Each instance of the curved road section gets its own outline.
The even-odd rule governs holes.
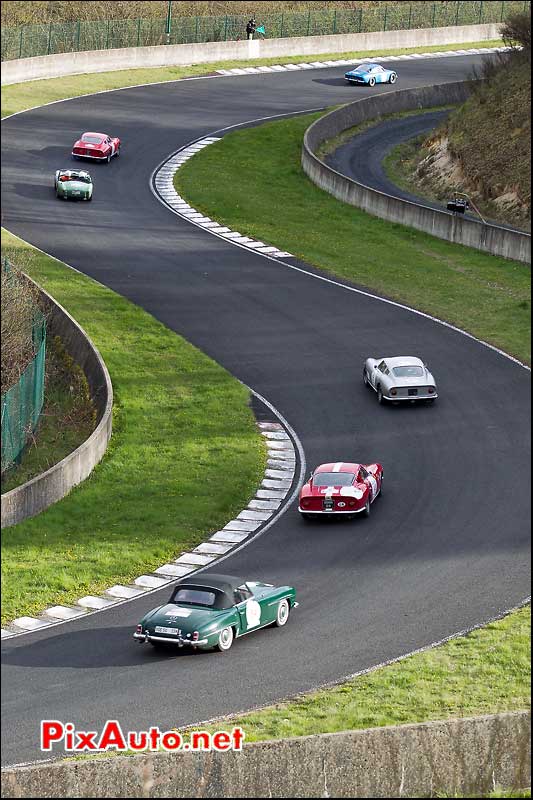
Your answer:
[[[388,177],[383,164],[385,158],[396,146],[435,129],[441,126],[451,112],[445,109],[406,116],[383,121],[360,133],[356,133],[352,138],[326,157],[324,162],[341,174],[359,183],[389,195],[441,211],[447,211],[445,202],[436,202],[412,193],[398,186]],[[522,232],[517,228],[499,222],[491,221],[496,226]],[[472,212],[464,215],[479,222],[480,216]],[[453,199],[453,192],[450,192],[450,199]]]
[[[132,88],[55,104],[12,117],[3,123],[4,226],[134,301],[203,350],[272,403],[298,433],[310,468],[323,461],[383,462],[386,489],[368,519],[305,525],[293,508],[260,537],[217,569],[297,587],[300,604],[285,629],[268,629],[237,642],[229,654],[161,654],[137,645],[130,636],[143,612],[166,599],[168,590],[54,629],[13,639],[3,643],[3,760],[8,764],[43,758],[38,749],[39,721],[45,717],[73,722],[79,729],[99,729],[110,714],[128,729],[182,725],[257,706],[324,684],[426,645],[485,620],[519,603],[529,593],[529,373],[514,361],[451,328],[343,284],[321,279],[319,272],[287,259],[284,264],[232,245],[179,218],[153,196],[148,185],[152,170],[172,152],[196,139],[264,117],[349,102],[360,91],[346,85],[337,69],[212,78]],[[416,353],[429,362],[439,382],[440,400],[432,407],[380,407],[360,379],[365,357]],[[85,129],[104,130],[123,139],[121,158],[95,167],[95,202],[84,206],[57,202],[50,187],[54,170],[68,165],[71,142]],[[479,57],[404,62],[399,83],[404,87],[464,79]]]

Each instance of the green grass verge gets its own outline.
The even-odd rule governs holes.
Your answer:
[[[453,244],[403,226],[383,221],[335,199],[307,180],[300,166],[301,145],[305,129],[321,114],[311,114],[291,119],[267,123],[255,128],[234,132],[197,154],[176,173],[174,181],[177,189],[194,207],[216,220],[242,233],[277,246],[333,274],[425,311],[462,328],[525,361],[530,359],[530,267],[526,265],[491,256],[476,250]]]
[[[71,453],[87,439],[95,428],[96,410],[90,396],[89,386],[85,375],[79,366],[74,364],[66,352],[58,336],[47,341],[45,376],[45,402],[38,425],[30,439],[19,462],[4,473],[1,480],[2,493],[7,492],[49,469]]]
[[[244,730],[247,742],[384,726],[526,709],[530,707],[530,640],[531,608],[527,606],[464,636],[358,677],[338,686],[303,695],[296,699],[247,714],[239,715],[208,726],[210,730],[228,730],[239,724]]]
[[[114,388],[113,435],[106,455],[89,478],[58,503],[36,517],[2,531],[2,621],[38,612],[51,603],[70,603],[87,593],[96,593],[117,582],[127,582],[143,572],[149,572],[204,539],[207,534],[220,528],[246,505],[263,477],[267,454],[249,405],[249,392],[217,364],[138,307],[108,289],[25,244],[6,232],[2,232],[2,247],[14,264],[24,259],[24,269],[76,318],[99,350],[109,370]]]
[[[391,49],[368,51],[358,51],[300,56],[292,56],[250,60],[216,62],[179,67],[150,68],[78,75],[53,79],[46,79],[4,86],[2,90],[1,107],[2,117],[30,108],[57,100],[74,97],[101,91],[148,83],[165,82],[187,77],[205,75],[218,69],[223,69],[284,63],[304,63],[340,59],[354,59],[383,55],[399,55],[409,53],[446,51],[461,48],[497,47],[503,44],[501,39],[486,41],[412,48]]]

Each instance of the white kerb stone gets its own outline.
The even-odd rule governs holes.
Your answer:
[[[268,468],[265,472],[266,477],[271,478],[280,479],[284,481],[289,480],[292,476],[288,474],[286,470],[276,469],[272,469]]]
[[[203,543],[196,548],[195,547],[195,552],[197,552],[215,555],[222,555],[232,549],[233,544],[223,544],[211,542]]]
[[[269,519],[272,515],[271,511],[246,510],[246,509],[238,514],[237,519],[242,520],[261,521],[265,521]]]
[[[153,575],[142,575],[135,579],[134,584],[145,587],[150,589],[157,588],[161,587],[169,582],[168,578],[157,577]]]
[[[248,533],[244,532],[234,531],[219,531],[213,535],[210,539],[210,541],[217,542],[223,542],[230,543],[233,545],[239,543],[248,537]]]
[[[77,601],[78,605],[90,609],[101,609],[112,605],[116,602],[110,599],[106,599],[102,597],[92,596],[85,596]]]
[[[51,624],[51,621],[49,622],[37,619],[32,617],[25,616],[20,618],[16,619],[10,624],[19,629],[28,631],[37,630],[47,626]]]
[[[84,615],[86,612],[81,608],[74,608],[58,605],[47,609],[43,612],[46,616],[61,620],[69,620]]]
[[[270,489],[283,489],[288,490],[292,484],[292,480],[278,480],[264,479],[261,484],[262,487]]]
[[[255,499],[249,502],[249,508],[253,509],[262,510],[269,510],[274,511],[278,509],[281,505],[281,501],[277,500],[259,500]]]
[[[274,489],[260,489],[256,492],[257,498],[262,499],[277,499],[282,500],[286,497],[287,491],[280,489],[278,490]]]
[[[214,560],[212,556],[196,554],[194,553],[186,553],[179,557],[181,558],[176,559],[176,564],[190,564],[198,566],[206,565]]]
[[[115,585],[106,590],[106,593],[114,597],[117,597],[123,599],[130,599],[138,596],[144,593],[145,589],[141,588],[137,588],[121,585]]]
[[[256,530],[261,524],[258,522],[239,520],[233,520],[224,527],[224,530],[234,530],[252,532]]]
[[[175,578],[184,576],[192,571],[192,565],[187,568],[183,566],[178,566],[175,564],[166,564],[154,570],[156,574],[158,574],[170,576]]]

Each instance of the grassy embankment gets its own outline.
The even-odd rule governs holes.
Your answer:
[[[236,724],[244,729],[247,742],[417,722],[525,709],[530,707],[530,639],[531,609],[527,606],[464,636],[356,678],[334,687],[303,695],[294,700],[224,720],[207,727],[212,730],[229,730]],[[298,624],[296,618],[288,624]]]
[[[114,388],[113,436],[108,451],[91,476],[64,499],[36,517],[2,531],[2,621],[41,611],[47,604],[75,602],[82,594],[98,592],[117,582],[128,582],[143,572],[154,569],[194,545],[226,523],[248,503],[262,477],[266,459],[263,442],[256,429],[247,390],[218,365],[145,312],[108,289],[21,242],[6,232],[2,232],[3,249],[15,264],[21,252],[26,271],[76,318],[99,350],[109,370]]]
[[[386,172],[396,184],[419,196],[442,202],[455,190],[469,193],[484,216],[498,222],[530,230],[531,164],[531,89],[530,62],[519,56],[488,76],[488,80],[476,90],[470,99],[451,114],[448,120],[430,135],[421,135],[396,147],[384,161]]]
[[[304,175],[300,166],[301,141],[305,130],[320,114],[311,114],[292,119],[267,123],[257,128],[234,132],[202,151],[183,166],[175,176],[176,189],[197,209],[226,225],[247,235],[278,246],[333,274],[425,311],[460,327],[525,361],[530,359],[530,270],[528,266],[453,244],[414,230],[369,216],[358,209],[340,202],[315,186]],[[280,198],[283,198],[283,208],[280,214]]]

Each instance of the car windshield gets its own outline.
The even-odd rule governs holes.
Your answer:
[[[405,366],[399,366],[393,368],[393,372],[396,377],[403,378],[419,377],[423,377],[423,371],[422,367],[414,365],[407,365]]]
[[[82,141],[85,142],[99,144],[103,141],[102,137],[97,136],[90,134],[84,134],[82,137]]]
[[[315,487],[336,486],[348,486],[352,484],[356,475],[348,472],[325,472],[316,474],[313,477],[313,483]]]
[[[187,588],[179,588],[176,592],[171,601],[177,604],[188,604],[205,606],[211,608],[215,606],[216,598],[215,592],[206,590]]]

